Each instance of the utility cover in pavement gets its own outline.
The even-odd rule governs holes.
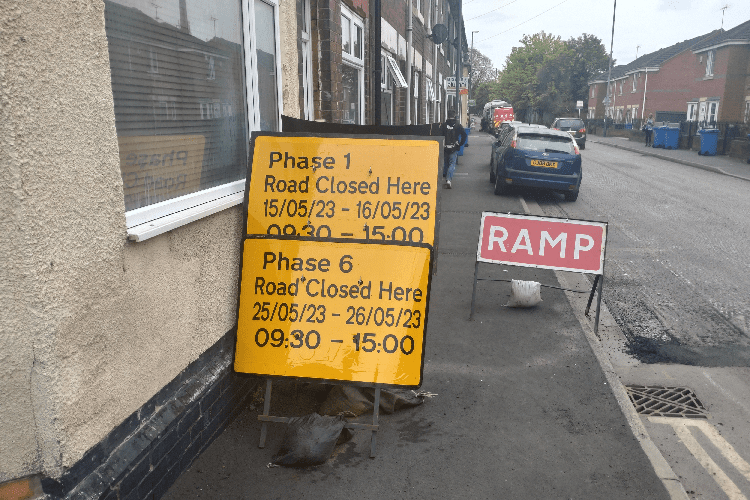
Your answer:
[[[668,417],[699,418],[707,418],[707,411],[703,405],[692,390],[687,388],[654,386],[628,385],[626,389],[631,401],[639,414]]]

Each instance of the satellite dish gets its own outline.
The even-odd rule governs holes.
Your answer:
[[[441,44],[447,40],[448,36],[448,29],[445,25],[441,24],[437,24],[433,26],[431,35],[426,37],[432,40],[436,44]]]

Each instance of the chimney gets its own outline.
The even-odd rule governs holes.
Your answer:
[[[190,34],[190,30],[189,23],[187,15],[186,0],[179,0],[180,22],[180,27],[181,31],[186,32],[184,33]]]

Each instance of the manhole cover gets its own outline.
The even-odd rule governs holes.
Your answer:
[[[691,389],[678,387],[630,385],[625,388],[638,414],[669,417],[696,418],[707,418],[707,411],[696,395]]]

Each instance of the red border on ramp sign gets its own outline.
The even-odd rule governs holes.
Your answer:
[[[480,235],[477,253],[477,260],[482,262],[597,274],[603,273],[607,228],[607,223],[542,217],[516,214],[503,214],[483,211],[480,229]]]

